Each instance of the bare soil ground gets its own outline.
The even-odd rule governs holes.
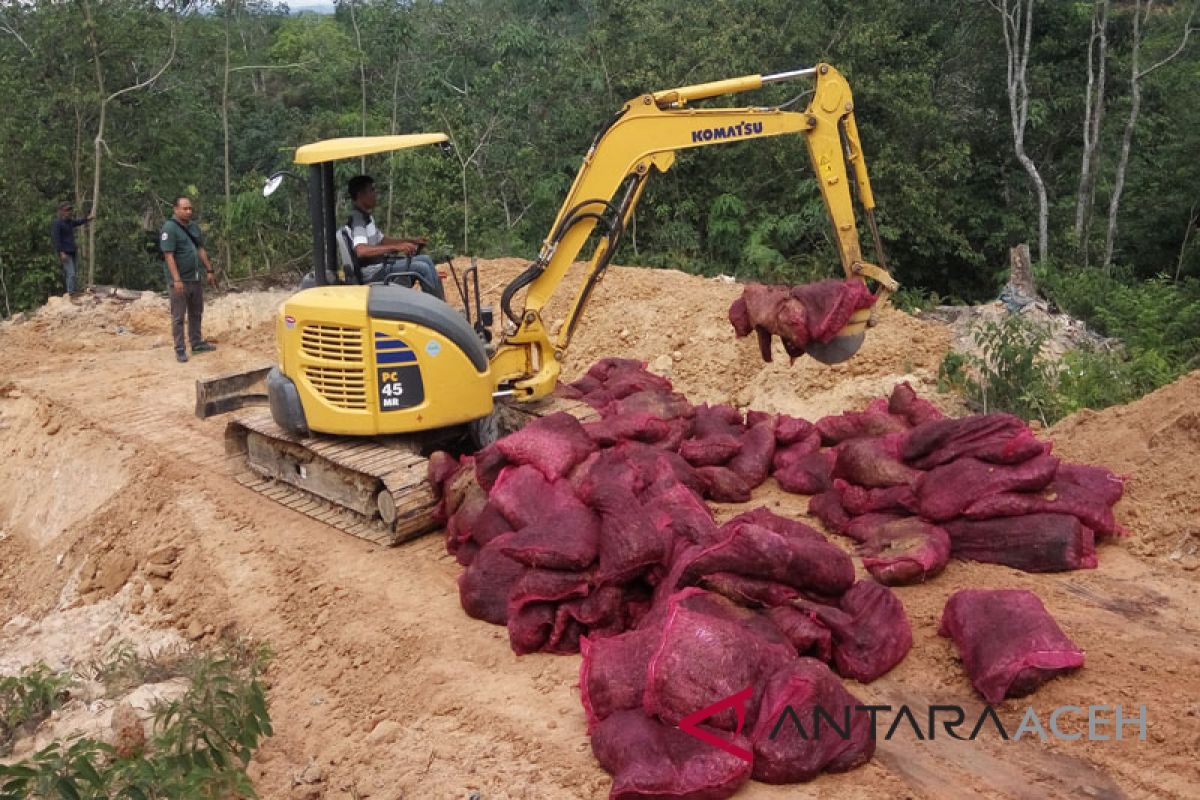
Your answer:
[[[237,485],[222,451],[222,419],[199,421],[192,414],[195,379],[265,363],[273,354],[272,313],[286,293],[236,293],[211,300],[204,327],[219,349],[177,365],[171,351],[165,300],[149,295],[125,305],[107,301],[80,307],[58,298],[27,322],[0,327],[0,674],[41,659],[58,668],[87,661],[123,638],[146,650],[233,633],[268,641],[275,652],[269,697],[276,733],[252,763],[251,774],[264,798],[604,798],[611,782],[592,757],[576,686],[579,657],[512,655],[504,629],[468,619],[458,606],[457,565],[434,534],[390,551],[352,539]],[[999,710],[1012,731],[1030,704],[1045,718],[1056,706],[1123,705],[1128,715],[1147,706],[1147,739],[1127,726],[1124,741],[1004,741],[986,731],[977,741],[921,741],[904,725],[866,767],[797,787],[747,786],[738,797],[1018,797],[1196,797],[1200,783],[1200,552],[1200,372],[1130,406],[1074,416],[1047,432],[1064,458],[1103,464],[1132,476],[1117,517],[1133,534],[1101,549],[1098,570],[1037,577],[996,566],[955,562],[930,584],[898,589],[913,624],[915,648],[897,669],[869,686],[847,683],[863,701],[908,706],[920,716],[931,703],[981,709],[949,643],[935,632],[947,596],[966,586],[1034,589],[1068,634],[1087,651],[1087,667]],[[725,402],[814,418],[860,407],[904,379],[951,412],[957,404],[934,390],[934,375],[951,339],[945,326],[889,311],[851,362],[830,368],[809,361],[761,363],[753,340],[735,340],[725,314],[740,287],[669,271],[614,267],[598,289],[564,365],[568,381],[602,355],[644,359],[696,402]],[[802,517],[808,500],[782,492],[770,481],[756,492],[755,502]],[[509,259],[481,263],[485,297],[490,297],[525,264]],[[1063,729],[1086,733],[1087,722],[1075,714]],[[565,298],[550,306],[550,318],[565,314]]]

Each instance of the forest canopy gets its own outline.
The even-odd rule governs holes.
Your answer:
[[[295,181],[269,199],[260,194],[265,175],[289,165],[294,147],[326,137],[444,131],[456,145],[451,155],[425,148],[339,164],[338,183],[365,168],[380,182],[379,223],[388,232],[422,234],[465,255],[533,257],[594,135],[626,101],[650,90],[831,63],[850,79],[889,266],[908,290],[967,302],[993,298],[1005,279],[1011,246],[1028,241],[1037,261],[1059,278],[1086,269],[1132,286],[1162,276],[1180,288],[1200,274],[1195,230],[1200,213],[1200,118],[1196,1],[832,0],[682,3],[659,0],[362,0],[337,2],[333,14],[291,13],[285,4],[251,1],[169,3],[158,0],[8,0],[0,5],[0,141],[4,167],[0,214],[0,269],[7,314],[62,292],[62,277],[48,232],[55,208],[64,200],[98,219],[79,232],[83,281],[162,289],[162,270],[151,243],[178,193],[193,196],[218,266],[227,279],[306,269],[309,238],[303,184]],[[771,281],[801,282],[837,272],[828,221],[800,140],[783,137],[682,152],[674,168],[651,181],[615,261]],[[783,84],[726,99],[723,105],[774,105],[794,98],[799,84]]]

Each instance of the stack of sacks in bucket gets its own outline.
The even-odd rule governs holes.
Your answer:
[[[757,335],[761,356],[764,361],[772,362],[772,337],[779,336],[786,353],[793,362],[813,343],[827,343],[832,341],[856,311],[871,307],[876,300],[862,279],[852,278],[844,280],[831,279],[798,286],[770,286],[752,283],[745,286],[742,296],[732,304],[728,316],[738,337],[746,337],[752,332]]]
[[[1123,534],[1112,510],[1123,494],[1124,479],[1100,466],[1064,463],[1051,454],[1051,443],[1038,440],[1026,423],[1011,414],[993,413],[946,419],[929,402],[918,397],[908,383],[900,383],[888,398],[875,400],[863,411],[825,417],[815,423],[824,470],[807,483],[793,479],[776,458],[776,478],[785,490],[814,495],[808,510],[831,530],[858,541],[865,566],[879,581],[893,585],[924,581],[941,571],[950,557],[1005,565],[1028,572],[1051,572],[1096,567],[1096,540]]]

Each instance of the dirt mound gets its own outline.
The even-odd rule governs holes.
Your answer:
[[[597,360],[610,355],[646,361],[652,371],[669,378],[693,403],[727,403],[811,419],[863,405],[871,399],[887,393],[898,380],[907,379],[930,390],[936,383],[937,371],[951,341],[946,327],[936,322],[923,321],[891,309],[882,312],[878,326],[868,331],[865,343],[857,355],[841,365],[827,366],[803,357],[791,366],[781,343],[774,342],[775,362],[763,364],[754,338],[737,339],[727,316],[730,305],[741,295],[742,285],[725,278],[704,278],[669,270],[612,267],[596,290],[564,362],[564,373],[568,380],[576,378]],[[547,317],[555,331],[574,292],[562,291],[549,306]],[[949,410],[961,408],[954,399],[934,397]]]
[[[1068,459],[1104,464],[1116,472],[1129,475],[1125,498],[1117,507],[1118,517],[1132,532],[1130,550],[1144,556],[1161,556],[1190,570],[1200,568],[1200,479],[1200,407],[1200,371],[1195,371],[1133,403],[1097,412],[1086,409],[1056,424],[1046,434],[1056,443],[1056,453]]]
[[[165,299],[155,297],[39,313],[23,323],[0,325],[0,630],[0,652],[9,664],[57,656],[75,661],[93,657],[121,636],[147,646],[181,637],[203,643],[227,630],[267,641],[275,652],[269,699],[276,732],[250,766],[263,798],[528,797],[605,797],[612,783],[591,754],[578,692],[578,657],[514,656],[504,629],[464,617],[456,583],[460,568],[444,551],[442,536],[430,536],[386,551],[282,508],[238,485],[222,448],[223,420],[196,420],[191,409],[196,378],[259,365],[274,354],[272,314],[286,292],[247,292],[210,298],[205,328],[221,345],[217,351],[178,365],[171,355]],[[1100,463],[1133,476],[1116,517],[1133,532],[1129,543],[1104,544],[1096,571],[1032,576],[999,566],[952,561],[935,582],[896,589],[912,625],[913,651],[893,672],[852,692],[866,703],[908,705],[921,721],[929,704],[974,702],[951,643],[936,634],[945,599],[963,587],[1034,590],[1067,635],[1088,653],[1087,667],[1043,686],[1033,701],[1044,721],[1056,706],[1123,703],[1127,716],[1147,705],[1147,742],[1127,726],[1124,741],[1005,742],[984,732],[976,742],[918,741],[905,723],[862,769],[814,781],[815,792],[835,797],[951,797],[1194,796],[1197,707],[1195,577],[1171,557],[1196,518],[1197,421],[1187,410],[1200,382],[1196,374],[1128,408],[1072,417],[1048,433],[1064,460]],[[564,379],[575,380],[600,356],[645,360],[695,402],[727,402],[814,419],[863,406],[902,379],[952,414],[957,403],[933,391],[938,364],[951,343],[946,326],[893,311],[885,313],[856,358],[832,368],[804,359],[763,364],[753,340],[737,340],[725,315],[740,286],[665,270],[614,267],[598,287],[566,356]],[[758,504],[809,523],[806,498],[787,494],[769,481],[757,489],[751,505],[716,506],[718,522]],[[528,264],[522,259],[480,262],[483,296],[498,305],[499,289]],[[563,320],[575,292],[566,284],[547,308],[548,321]],[[998,707],[1010,732],[1020,724],[1025,702]],[[778,792],[753,782],[738,797],[774,797]],[[1087,727],[1076,714],[1067,725],[1073,733]]]
[[[45,305],[33,312],[0,324],[0,331],[18,338],[71,336],[75,348],[84,352],[170,346],[170,315],[167,295],[150,291],[136,292],[118,289],[50,297]],[[291,293],[283,290],[217,293],[210,290],[203,318],[204,334],[216,342],[261,342],[272,337],[273,312]]]

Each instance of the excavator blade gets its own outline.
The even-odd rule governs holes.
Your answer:
[[[262,405],[268,402],[266,376],[272,367],[268,365],[263,367],[236,373],[231,373],[196,381],[196,396],[195,413],[197,417],[203,419],[252,405]]]
[[[811,342],[805,347],[805,353],[823,364],[830,365],[842,363],[854,355],[860,348],[865,338],[865,331],[849,335],[838,335],[827,343]]]

